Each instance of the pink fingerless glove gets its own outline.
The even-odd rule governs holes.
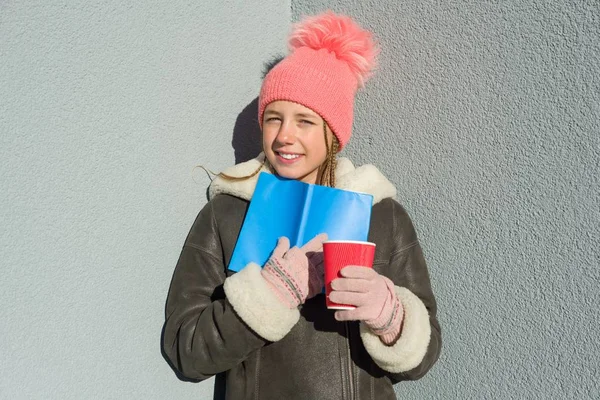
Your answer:
[[[280,238],[276,247],[261,272],[268,285],[282,303],[291,308],[295,308],[322,291],[323,285],[323,264],[322,245],[327,238],[327,234],[320,234],[300,248],[296,247],[290,248],[289,240],[285,237]]]
[[[332,281],[332,291],[329,299],[337,303],[353,305],[357,307],[352,310],[337,311],[335,315],[336,319],[341,321],[350,320],[358,320],[362,322],[386,344],[391,345],[397,340],[401,332],[404,310],[396,295],[393,282],[389,279],[370,268],[350,266],[341,270],[342,277]]]

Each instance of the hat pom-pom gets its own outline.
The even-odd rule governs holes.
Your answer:
[[[301,47],[309,47],[316,50],[325,49],[335,54],[338,59],[346,62],[350,69],[357,79],[358,86],[362,87],[371,75],[376,65],[376,60],[379,50],[373,39],[371,32],[363,29],[347,16],[337,15],[328,10],[328,12],[304,19],[295,25],[289,39],[289,46],[291,51]]]

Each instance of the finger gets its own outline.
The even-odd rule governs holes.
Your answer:
[[[322,252],[323,247],[323,243],[326,239],[326,235],[324,240],[322,235],[318,235],[312,239],[303,246],[300,249],[306,253],[311,253]]]
[[[364,308],[358,307],[351,310],[344,310],[336,311],[334,315],[335,319],[339,321],[360,321],[365,319]]]
[[[352,305],[358,307],[368,304],[369,300],[367,295],[363,293],[347,292],[331,291],[329,294],[329,298],[332,302],[340,304],[345,304]]]
[[[289,244],[289,239],[286,237],[280,237],[274,250],[272,256],[275,257],[282,258],[289,249],[290,243]]]
[[[358,307],[351,310],[344,310],[336,311],[335,315],[335,319],[339,321],[363,321],[369,318],[368,311],[363,307]]]
[[[305,253],[312,252],[322,252],[323,242],[327,240],[328,237],[326,233],[322,233],[316,236],[308,242],[301,248]]]
[[[301,249],[296,246],[294,246],[288,250],[284,257],[285,258],[289,260],[294,260],[295,263],[300,263],[306,267],[308,267],[308,260],[306,254]]]
[[[346,278],[336,278],[331,283],[331,288],[336,291],[354,292],[358,292],[363,293],[368,292],[372,286],[370,281],[362,279]]]
[[[369,267],[359,266],[346,266],[340,271],[340,275],[347,278],[371,279],[378,275],[376,271]]]
[[[352,311],[355,311],[353,310],[341,310],[335,312],[334,316],[337,321],[350,321],[354,320]]]

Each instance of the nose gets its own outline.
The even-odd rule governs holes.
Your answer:
[[[284,121],[280,126],[276,139],[277,143],[281,145],[286,145],[294,143],[296,138],[294,130],[293,124],[288,121]]]

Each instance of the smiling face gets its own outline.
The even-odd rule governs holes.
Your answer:
[[[287,101],[274,101],[265,108],[263,119],[263,149],[268,160],[279,176],[314,184],[320,180],[319,169],[327,157],[327,152],[323,129],[323,119],[310,109],[299,104]],[[332,135],[331,130],[327,129],[327,142],[332,143]]]

